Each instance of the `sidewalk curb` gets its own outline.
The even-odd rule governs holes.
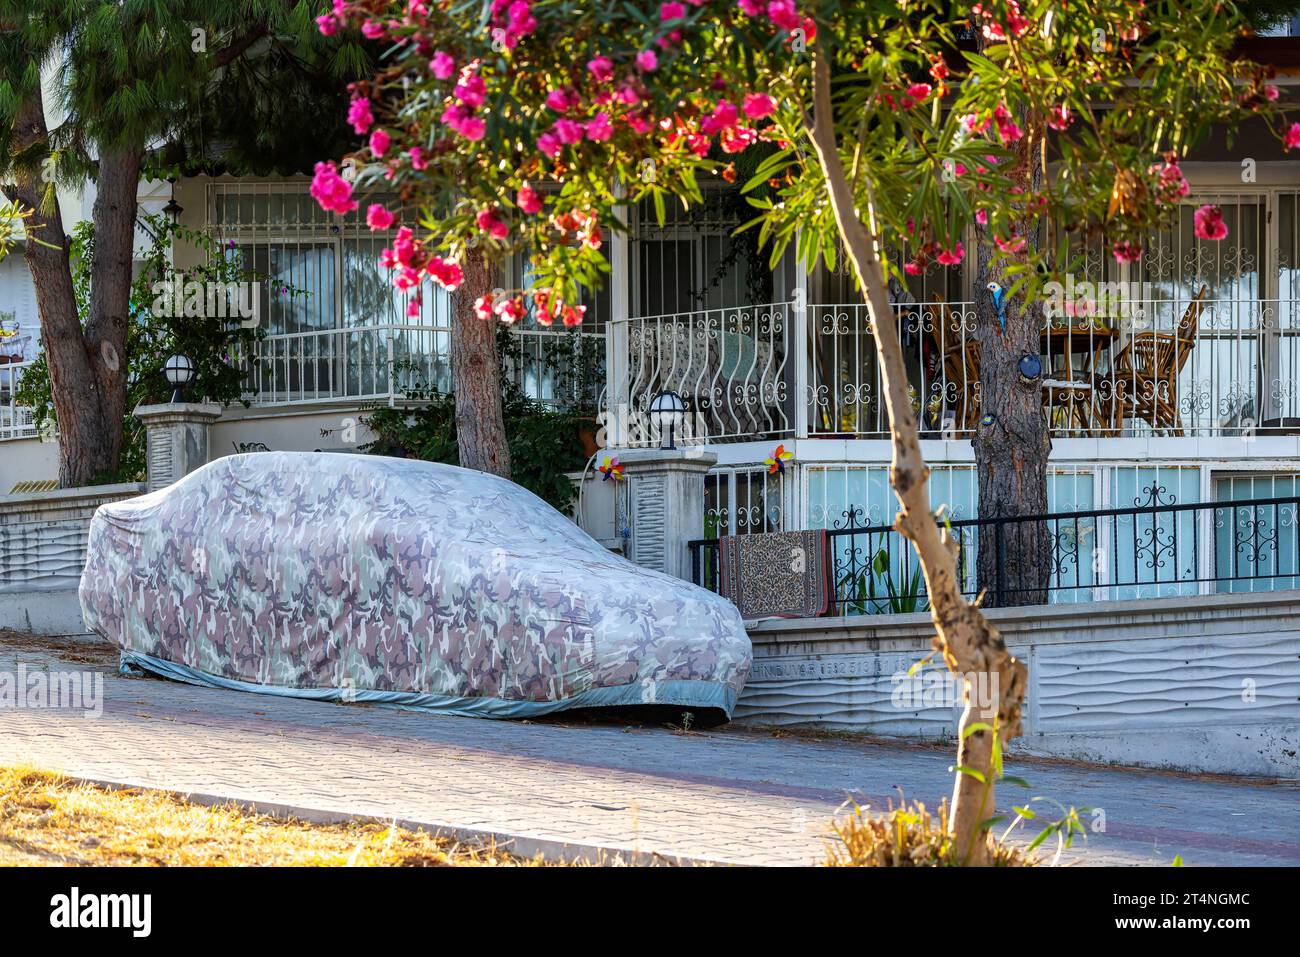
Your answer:
[[[351,822],[387,824],[468,842],[486,843],[492,842],[518,856],[528,858],[540,855],[549,861],[582,862],[600,866],[730,867],[749,866],[725,860],[688,856],[674,856],[613,844],[603,845],[516,834],[504,831],[472,828],[434,822],[323,809],[277,802],[184,791],[136,782],[65,774],[66,779],[112,790],[134,789],[172,796],[206,808],[231,804],[247,812],[263,814],[277,818],[294,818],[314,824],[337,824]]]

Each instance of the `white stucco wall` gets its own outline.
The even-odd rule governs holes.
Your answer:
[[[6,494],[19,482],[57,479],[59,464],[57,443],[53,442],[42,442],[37,438],[0,441],[0,495]]]
[[[1029,687],[1023,711],[1024,735],[1009,744],[1009,752],[1189,771],[1300,779],[1300,590],[988,610],[1012,651],[1029,667]],[[807,725],[904,737],[952,740],[962,702],[925,696],[928,670],[922,674],[919,699],[905,693],[907,669],[930,654],[933,625],[926,614],[764,621],[750,626],[755,665],[736,708],[736,720],[765,725]]]

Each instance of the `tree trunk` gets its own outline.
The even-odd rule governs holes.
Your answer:
[[[830,72],[823,39],[818,37],[813,54],[814,113],[809,134],[827,181],[831,203],[847,257],[866,296],[890,423],[893,452],[890,477],[900,505],[895,527],[915,546],[926,581],[936,633],[934,643],[950,670],[963,678],[965,708],[959,726],[958,766],[979,773],[984,781],[960,770],[956,773],[949,823],[954,837],[956,862],[971,865],[989,864],[986,823],[995,809],[995,775],[992,769],[995,730],[1001,744],[1021,733],[1020,715],[1027,675],[1024,665],[1011,655],[996,628],[962,594],[956,566],[957,544],[934,520],[928,493],[929,472],[920,453],[917,419],[908,394],[907,371],[878,251],[883,244],[863,224],[840,156],[831,99]],[[865,177],[869,204],[873,202],[869,169]],[[980,695],[981,684],[993,693]]]
[[[102,415],[107,427],[107,458],[115,471],[121,455],[129,369],[127,346],[139,181],[143,150],[136,145],[102,150],[99,160],[99,171],[93,217],[95,232],[95,256],[92,264],[90,316],[85,329],[86,351],[92,366],[102,405]]]
[[[511,465],[503,418],[499,360],[496,337],[497,324],[494,319],[478,319],[474,306],[476,300],[496,288],[496,271],[491,262],[477,249],[468,252],[461,263],[465,279],[454,298],[454,326],[451,339],[451,357],[458,450],[461,466],[510,478]]]
[[[86,347],[71,278],[68,243],[56,194],[44,205],[46,183],[35,169],[21,168],[14,172],[14,185],[7,190],[9,199],[33,211],[26,223],[28,238],[24,255],[33,279],[40,318],[42,344],[50,374],[52,397],[58,423],[60,460],[59,483],[64,488],[91,484],[116,468],[121,429],[120,417],[110,422],[105,419],[94,359]],[[40,94],[35,93],[22,104],[15,119],[13,153],[21,153],[49,141]]]
[[[980,344],[980,420],[973,439],[978,480],[978,515],[981,520],[1044,514],[1048,512],[1046,474],[1051,445],[1042,399],[1042,375],[1026,380],[1018,366],[1023,355],[1039,356],[1043,313],[1040,303],[1025,304],[1020,296],[1005,302],[1005,332],[987,285],[991,281],[1008,290],[1013,282],[990,263],[991,251],[987,243],[979,243],[976,336]],[[1003,607],[1046,603],[1054,558],[1046,522],[1009,522],[980,526],[977,556],[977,582],[984,594],[983,607]]]

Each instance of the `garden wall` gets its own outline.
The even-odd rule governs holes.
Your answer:
[[[38,634],[81,634],[85,632],[77,592],[86,556],[86,541],[90,520],[99,505],[143,494],[145,485],[132,483],[0,496],[0,626]]]
[[[1178,770],[1300,778],[1300,590],[992,610],[987,612],[1018,656],[1028,664],[1030,680],[1024,715],[1025,735],[1011,744],[1011,752]],[[755,666],[737,707],[736,720],[765,725],[805,725],[907,737],[951,740],[960,711],[960,694],[929,668],[909,680],[907,670],[930,653],[933,630],[927,614],[800,620],[768,620],[750,626]]]

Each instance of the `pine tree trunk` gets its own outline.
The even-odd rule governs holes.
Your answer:
[[[120,449],[121,418],[107,422],[101,400],[101,387],[94,360],[83,335],[70,273],[68,242],[63,229],[57,196],[43,209],[46,184],[36,170],[16,170],[13,185],[6,190],[10,200],[33,212],[25,224],[28,237],[24,255],[33,279],[41,325],[41,338],[50,376],[52,398],[58,422],[60,459],[59,484],[65,488],[91,484],[115,470]],[[13,152],[22,152],[48,140],[41,98],[37,94],[22,104],[15,119]]]
[[[92,265],[90,315],[85,332],[86,351],[91,363],[102,405],[102,415],[107,427],[108,460],[115,471],[121,455],[124,417],[130,412],[125,407],[129,372],[127,346],[130,317],[130,297],[142,148],[131,145],[101,151],[93,216],[95,231],[95,257]]]
[[[831,204],[847,258],[866,297],[890,423],[892,444],[891,480],[900,506],[895,527],[915,548],[924,573],[936,634],[933,642],[950,671],[962,678],[965,707],[959,725],[958,767],[977,772],[983,780],[960,770],[956,772],[949,822],[955,845],[954,862],[966,865],[990,864],[987,821],[994,816],[996,775],[993,771],[994,731],[1002,745],[1021,733],[1021,708],[1027,680],[1026,667],[1010,653],[997,629],[963,595],[957,569],[957,542],[934,521],[928,489],[929,472],[920,450],[917,417],[910,400],[906,367],[893,309],[888,299],[884,268],[876,252],[882,245],[860,219],[857,202],[840,156],[831,96],[830,68],[820,36],[816,42],[813,68],[814,114],[809,134],[825,176]],[[870,173],[864,181],[871,204]],[[979,695],[982,685],[992,692],[986,696]]]
[[[511,465],[503,418],[499,359],[496,339],[497,325],[495,320],[477,318],[474,307],[476,300],[496,288],[496,271],[490,261],[477,250],[471,250],[461,261],[465,279],[454,298],[454,327],[452,332],[451,359],[458,449],[461,466],[510,478]]]
[[[1051,442],[1043,404],[1043,382],[1046,358],[1040,355],[1044,316],[1041,302],[1027,303],[1019,295],[1004,302],[1005,331],[987,284],[992,281],[1009,291],[1014,281],[992,263],[993,251],[987,237],[978,244],[977,337],[980,344],[980,420],[973,439],[978,481],[978,515],[981,520],[1046,514],[1048,510],[1046,478]],[[977,581],[986,608],[1046,604],[1053,565],[1052,542],[1046,522],[1012,522],[979,526]],[[1029,172],[1038,154],[1037,138],[1032,132],[1022,139],[1013,178],[1026,195],[1032,195],[1038,179]],[[1016,224],[1027,245],[1042,243],[1041,227],[1036,217],[1027,217]],[[1022,376],[1018,363],[1025,355],[1043,358],[1043,373],[1029,380]]]

